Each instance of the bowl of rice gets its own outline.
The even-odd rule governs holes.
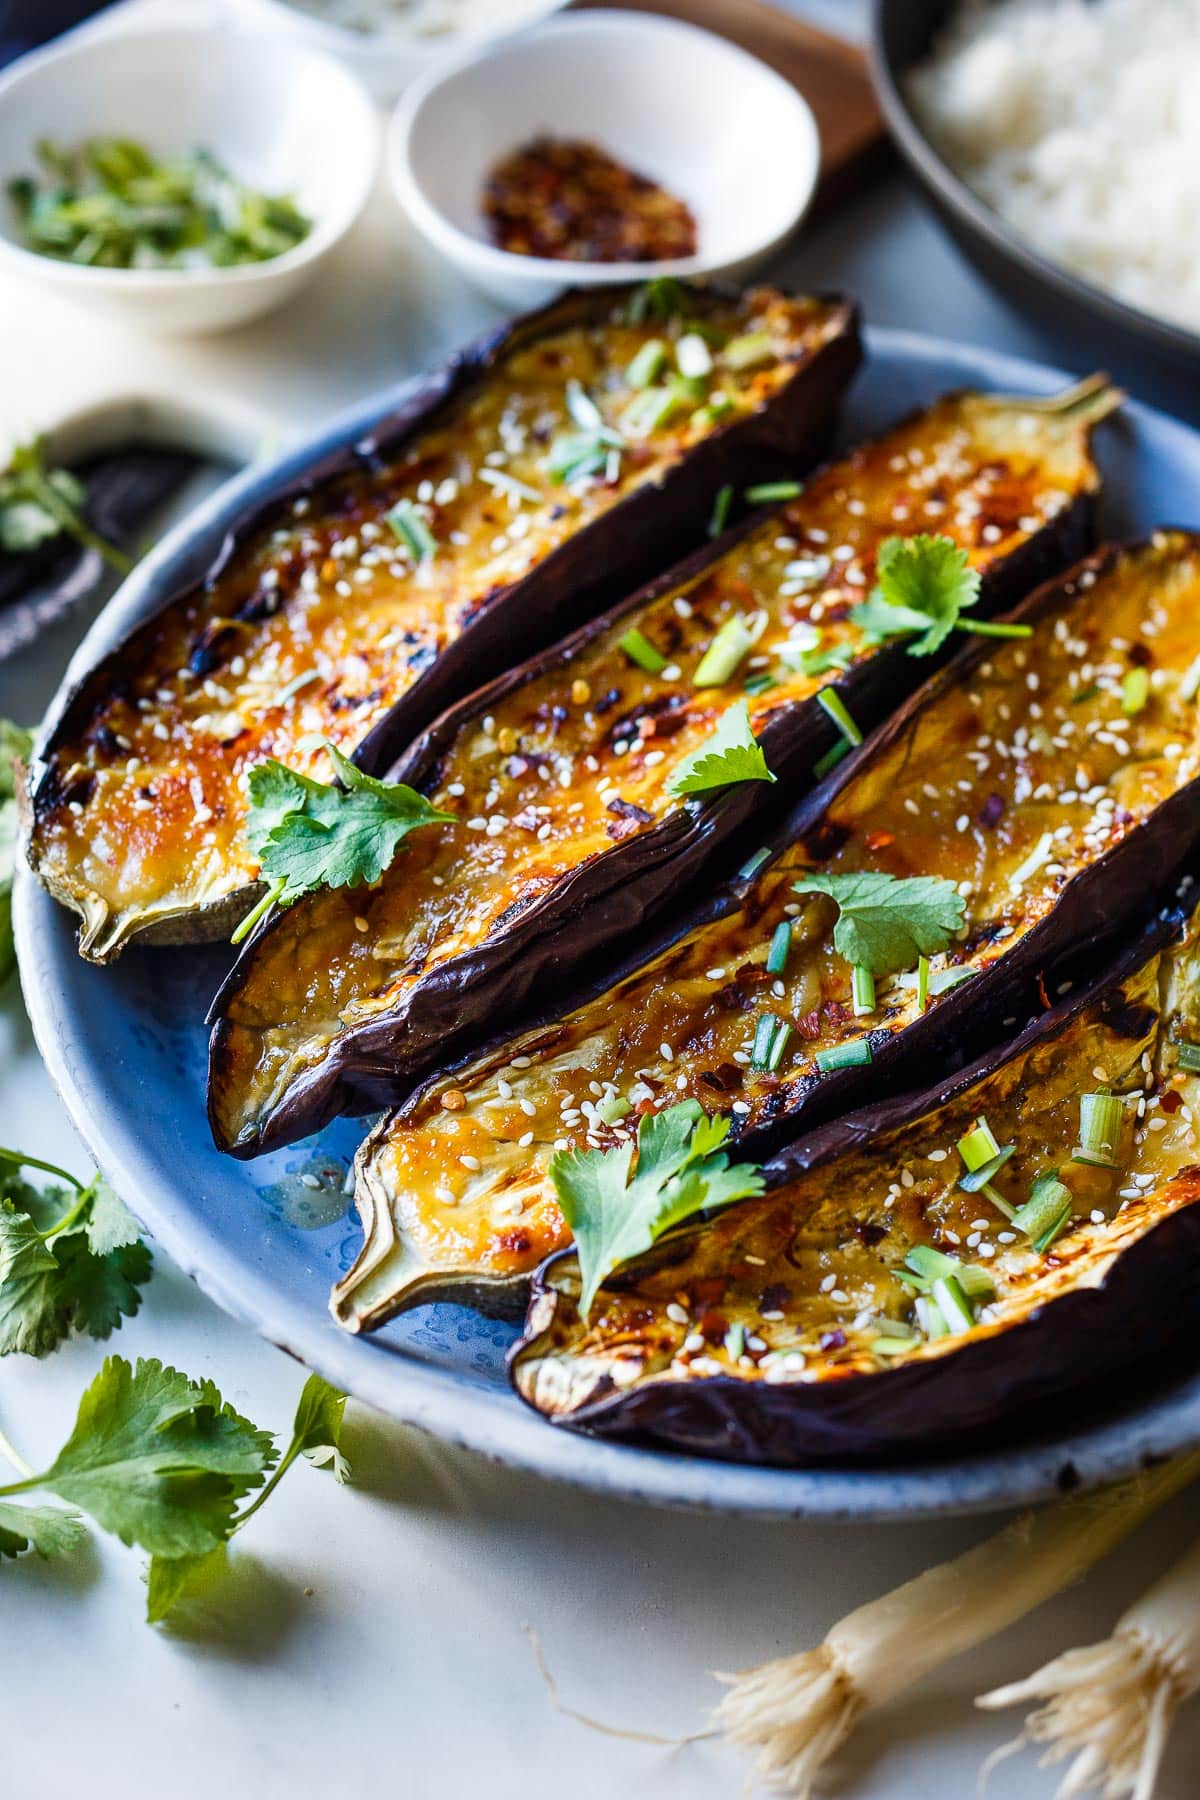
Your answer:
[[[1200,0],[875,0],[872,54],[877,91],[897,145],[957,241],[978,265],[1024,306],[1085,330],[1099,323],[1118,328],[1129,348],[1162,353],[1200,365],[1200,72]]]

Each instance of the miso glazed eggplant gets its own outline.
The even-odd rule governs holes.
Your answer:
[[[519,1393],[550,1420],[742,1460],[799,1463],[826,1456],[876,1456],[971,1433],[1148,1356],[1191,1328],[1200,1291],[1200,913],[1187,926],[1158,919],[1108,975],[1044,1015],[1007,1050],[919,1096],[877,1105],[823,1128],[760,1172],[770,1191],[673,1231],[609,1277],[580,1317],[580,1271],[573,1251],[552,1260],[540,1274],[511,1371]]]
[[[597,622],[449,712],[391,773],[455,819],[416,834],[377,885],[317,890],[278,915],[252,940],[217,1001],[211,1057],[210,1114],[217,1144],[246,1155],[314,1130],[333,1114],[399,1099],[465,1035],[479,1036],[595,955],[640,931],[755,813],[805,791],[828,761],[885,714],[930,665],[854,620],[872,588],[881,543],[937,525],[983,619],[1075,554],[1087,537],[1097,474],[1089,452],[1090,427],[1116,403],[1111,389],[1090,385],[1057,403],[952,395],[824,470],[802,492],[743,525]]]
[[[325,739],[372,772],[386,765],[449,701],[582,620],[701,538],[718,485],[814,460],[860,354],[853,308],[843,300],[794,299],[764,287],[739,297],[655,284],[568,296],[458,355],[368,441],[330,456],[253,511],[228,536],[202,582],[183,590],[84,679],[51,729],[35,779],[29,859],[41,882],[82,917],[80,952],[103,962],[135,937],[171,943],[225,935],[254,900],[258,868],[244,837],[247,768],[270,755],[305,773],[322,767]]]
[[[677,912],[652,941],[565,1014],[551,999],[529,1027],[442,1074],[376,1127],[358,1156],[356,1196],[366,1235],[363,1252],[334,1295],[338,1318],[359,1330],[427,1298],[456,1297],[499,1308],[519,1301],[524,1281],[544,1256],[570,1240],[550,1170],[557,1151],[629,1144],[640,1119],[686,1099],[729,1121],[735,1154],[757,1160],[861,1100],[919,1082],[932,1065],[946,1071],[1039,1003],[1036,979],[1075,943],[1100,942],[1167,886],[1200,837],[1200,539],[1167,532],[1140,546],[1106,549],[1029,598],[1008,620],[1029,636],[979,642],[947,666],[809,800],[732,884]]]

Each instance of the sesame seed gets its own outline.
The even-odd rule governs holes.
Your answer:
[[[472,1172],[479,1172],[481,1165],[479,1159],[471,1154],[463,1153],[458,1159],[461,1165]]]

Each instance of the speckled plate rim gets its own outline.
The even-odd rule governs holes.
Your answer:
[[[76,1128],[95,1160],[125,1197],[160,1247],[218,1306],[362,1402],[401,1422],[510,1466],[599,1493],[664,1506],[744,1516],[886,1521],[989,1511],[1119,1479],[1147,1462],[1200,1444],[1200,1377],[1116,1418],[1042,1442],[966,1458],[859,1469],[827,1467],[791,1471],[734,1464],[594,1440],[549,1425],[504,1389],[485,1386],[466,1373],[422,1364],[381,1342],[346,1335],[324,1314],[290,1296],[181,1203],[180,1177],[148,1156],[138,1138],[136,1108],[117,1104],[103,1066],[84,1053],[73,1024],[69,972],[76,955],[57,906],[22,868],[15,885],[14,916],[23,989],[38,1048]],[[366,432],[397,404],[397,389],[343,415],[318,437],[272,465],[253,466],[224,486],[163,539],[103,611],[73,658],[60,694],[200,561],[224,523],[282,471],[299,475],[318,454]],[[934,361],[961,383],[1014,392],[1053,392],[1073,378],[1032,362],[900,331],[868,332],[869,353],[899,366]],[[1162,414],[1131,403],[1128,417],[1167,454],[1194,465],[1200,492],[1200,435]]]

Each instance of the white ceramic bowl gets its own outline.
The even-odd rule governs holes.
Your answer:
[[[590,11],[549,21],[468,56],[410,88],[394,115],[387,146],[388,168],[399,197],[422,234],[465,275],[507,307],[535,306],[566,285],[593,285],[658,275],[739,277],[756,267],[792,233],[812,197],[819,166],[819,134],[809,106],[790,85],[754,57],[713,34],[672,20],[623,12]],[[656,181],[689,204],[698,222],[698,255],[659,263],[578,263],[515,255],[489,244],[479,204],[485,177],[498,158],[540,133],[594,141],[619,161]]]
[[[288,0],[225,0],[237,13],[257,28],[278,30],[338,56],[368,87],[378,100],[391,102],[416,79],[502,31],[518,29],[562,8],[568,0],[511,0],[511,18],[496,29],[428,35],[395,32],[365,33],[323,20]]]
[[[170,334],[213,332],[239,324],[281,305],[306,284],[356,219],[369,193],[377,161],[378,123],[373,105],[359,83],[334,59],[304,45],[267,35],[245,35],[225,29],[123,31],[68,44],[23,59],[0,80],[0,270],[28,278],[137,329]],[[94,268],[45,257],[27,249],[2,189],[11,178],[35,170],[34,142],[43,135],[73,145],[89,136],[113,134],[144,141],[156,154],[207,148],[240,178],[265,190],[291,193],[315,224],[301,244],[271,261],[225,269],[142,271]]]

